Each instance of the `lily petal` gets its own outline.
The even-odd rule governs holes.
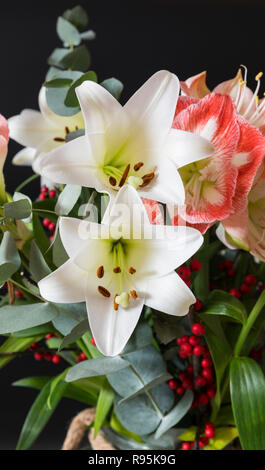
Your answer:
[[[44,118],[40,112],[33,110],[29,109],[25,109],[18,115],[12,117],[8,119],[8,123],[10,131],[10,137],[22,145],[37,148],[41,143],[49,138],[52,139],[56,136],[56,128],[47,121]]]
[[[178,168],[191,163],[210,157],[214,151],[214,147],[212,143],[206,138],[200,136],[194,133],[180,130],[176,129],[171,129],[170,133],[166,139],[166,152],[168,157],[173,161],[174,161]]]
[[[171,274],[158,278],[150,280],[147,287],[145,304],[150,307],[168,314],[178,316],[182,316],[188,313],[190,305],[194,304],[197,301],[192,292],[181,278],[173,271]]]
[[[72,303],[84,301],[87,279],[87,272],[79,268],[72,260],[69,260],[56,270],[40,281],[38,284],[42,297],[49,301],[61,303]]]
[[[12,161],[12,162],[14,165],[23,166],[32,166],[32,164],[36,154],[36,149],[35,149],[31,147],[26,147],[19,151],[14,157]]]

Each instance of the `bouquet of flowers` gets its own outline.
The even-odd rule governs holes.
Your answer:
[[[85,42],[95,38],[95,32],[88,29],[88,16],[81,6],[64,12],[57,20],[57,33],[63,44],[48,57],[49,69],[39,94],[39,111],[27,109],[7,120],[0,115],[0,177],[1,221],[0,269],[1,289],[0,327],[0,368],[16,357],[30,354],[38,361],[44,360],[63,365],[60,375],[30,377],[17,381],[14,385],[38,389],[39,393],[27,415],[16,449],[28,449],[39,435],[61,399],[65,397],[82,402],[90,413],[90,439],[95,443],[98,436],[103,436],[116,449],[220,450],[228,446],[246,449],[265,449],[265,396],[264,361],[265,289],[265,100],[258,97],[261,73],[256,76],[257,87],[254,93],[247,85],[247,69],[241,66],[235,77],[208,90],[205,71],[180,83],[175,73],[158,71],[122,106],[119,101],[124,86],[117,78],[109,78],[99,83],[96,73],[90,69],[90,55]],[[34,173],[11,194],[6,191],[3,172],[10,137],[24,147],[13,159],[14,165],[31,165]],[[41,177],[40,196],[34,201],[28,196],[31,180]]]

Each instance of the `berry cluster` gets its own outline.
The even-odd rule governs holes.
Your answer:
[[[37,361],[45,360],[49,362],[53,362],[54,364],[58,364],[61,362],[61,358],[59,354],[54,353],[51,351],[36,351],[36,350],[40,347],[37,343],[33,343],[29,348],[30,351],[33,352],[35,351],[34,356],[34,359]],[[45,336],[46,339],[49,339],[53,337],[57,337],[58,336],[54,333],[50,333]]]
[[[192,327],[192,335],[184,335],[176,340],[179,347],[178,355],[183,359],[184,359],[194,356],[202,356],[200,363],[200,375],[194,377],[194,372],[193,365],[189,364],[185,370],[179,373],[179,379],[173,379],[169,380],[168,384],[171,389],[175,390],[178,395],[183,395],[186,389],[192,389],[195,391],[193,404],[192,405],[192,409],[199,406],[206,405],[214,397],[216,392],[214,384],[213,370],[213,366],[208,347],[204,344],[202,344],[202,338],[205,333],[205,327],[200,323],[194,323]]]
[[[41,193],[39,194],[39,198],[40,200],[44,200],[50,198],[54,198],[56,195],[56,190],[54,189],[50,189],[46,186],[43,186],[41,189]]]
[[[48,229],[51,234],[49,238],[51,242],[53,239],[56,226],[56,224],[55,223],[50,221],[48,218],[44,218],[42,224],[43,222],[43,226]]]
[[[208,445],[209,443],[209,439],[213,438],[215,436],[215,432],[214,425],[212,422],[208,422],[205,424],[204,431],[204,435],[200,436],[198,443],[200,448],[202,448]],[[181,446],[182,450],[191,450],[193,449],[195,444],[194,441],[190,441],[192,442],[183,442]]]
[[[78,363],[86,360],[87,359],[87,355],[86,357],[85,353],[82,352],[82,353],[78,355],[77,360]],[[94,338],[92,337],[90,341],[90,342],[93,346],[97,346],[96,345]]]
[[[202,267],[201,262],[197,259],[195,258],[190,261],[189,266],[185,265],[180,266],[177,271],[178,274],[181,278],[188,286],[189,288],[191,285],[191,280],[190,278],[192,274],[192,272],[196,272],[200,271]]]
[[[234,288],[229,291],[230,294],[239,299],[242,297],[242,294],[250,294],[253,286],[255,286],[257,283],[257,278],[253,274],[249,274],[245,277],[244,282],[240,287],[239,290]]]

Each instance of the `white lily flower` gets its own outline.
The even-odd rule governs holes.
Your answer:
[[[39,282],[40,294],[49,301],[64,303],[86,301],[89,322],[97,347],[104,355],[115,356],[121,352],[129,339],[138,321],[144,304],[171,315],[181,316],[187,314],[190,306],[196,300],[192,292],[176,273],[175,269],[183,263],[197,251],[202,243],[203,238],[199,231],[190,227],[176,226],[151,225],[142,202],[136,190],[126,184],[118,193],[110,210],[105,215],[101,224],[70,218],[61,218],[59,224],[61,239],[69,258],[62,266]]]
[[[70,183],[94,188],[98,191],[107,193],[112,197],[126,182],[139,190],[141,196],[166,203],[183,204],[185,197],[184,187],[177,168],[211,155],[214,148],[209,141],[195,134],[171,128],[174,116],[179,93],[179,81],[175,75],[166,71],[160,71],[153,75],[129,100],[124,107],[105,89],[97,83],[90,81],[83,82],[76,90],[85,123],[86,134],[53,151],[37,160],[33,170],[60,183]]]
[[[84,127],[84,123],[81,111],[73,116],[60,116],[55,114],[47,105],[45,87],[42,87],[39,94],[39,105],[40,111],[29,109],[25,109],[18,115],[9,118],[8,122],[10,133],[10,137],[22,145],[26,147],[17,153],[13,159],[13,164],[23,166],[31,166],[38,155],[49,152],[65,143],[65,138],[68,133]]]

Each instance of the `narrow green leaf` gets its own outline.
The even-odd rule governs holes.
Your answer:
[[[48,238],[39,219],[38,215],[35,212],[32,219],[33,223],[33,229],[35,237],[36,240],[39,248],[43,255],[45,254],[45,253],[48,249],[50,245]]]
[[[204,305],[204,310],[203,308],[202,314],[213,315],[217,315],[229,317],[236,321],[241,323],[245,323],[247,316],[245,308],[242,302],[230,294],[226,292],[219,290],[213,290],[209,295],[207,300]]]
[[[20,219],[24,219],[28,218],[31,214],[31,205],[28,199],[20,199],[18,200],[13,202],[7,203],[4,204],[4,211],[5,217],[9,218]]]
[[[242,357],[237,357],[232,360],[230,368],[230,387],[233,411],[239,434],[241,444],[244,450],[265,450],[265,383],[264,375],[258,364],[253,359]]]
[[[39,249],[37,244],[35,240],[34,239],[31,243],[29,264],[30,270],[35,281],[38,282],[49,274],[51,273],[51,271],[44,258],[44,257]]]
[[[36,336],[24,338],[17,338],[11,337],[7,338],[4,342],[0,347],[0,354],[13,353],[14,353],[27,350],[34,342],[37,342],[41,340],[43,336],[39,335],[40,336]],[[11,355],[4,357],[0,357],[0,368],[4,367],[7,364],[17,356],[15,355]]]
[[[58,311],[52,304],[48,303],[44,303],[39,303],[30,304],[22,305],[9,305],[5,306],[0,309],[0,333],[10,333],[24,329],[29,328],[46,323],[54,319],[58,315]]]
[[[49,395],[47,401],[47,405],[49,409],[52,409],[53,404],[53,400],[56,399],[56,394],[58,387],[60,387],[62,382],[64,382],[65,377],[69,368],[67,368],[60,374],[54,378],[51,382],[50,386],[50,390]]]
[[[94,424],[94,437],[97,437],[96,436],[103,425],[112,406],[114,401],[114,392],[113,390],[108,383],[106,379],[100,391],[100,392],[97,404],[95,419]]]
[[[47,400],[50,393],[51,381],[49,381],[43,388],[37,397],[32,406],[27,416],[21,431],[16,449],[17,450],[25,450],[30,448],[41,432],[50,418],[63,395],[64,392],[68,386],[65,382],[61,382],[56,389],[53,399],[51,409],[47,405]]]
[[[44,324],[35,327],[29,328],[14,332],[12,336],[16,338],[24,338],[33,337],[39,335],[45,335],[48,333],[52,333],[56,331],[53,327],[52,323],[49,322]]]

